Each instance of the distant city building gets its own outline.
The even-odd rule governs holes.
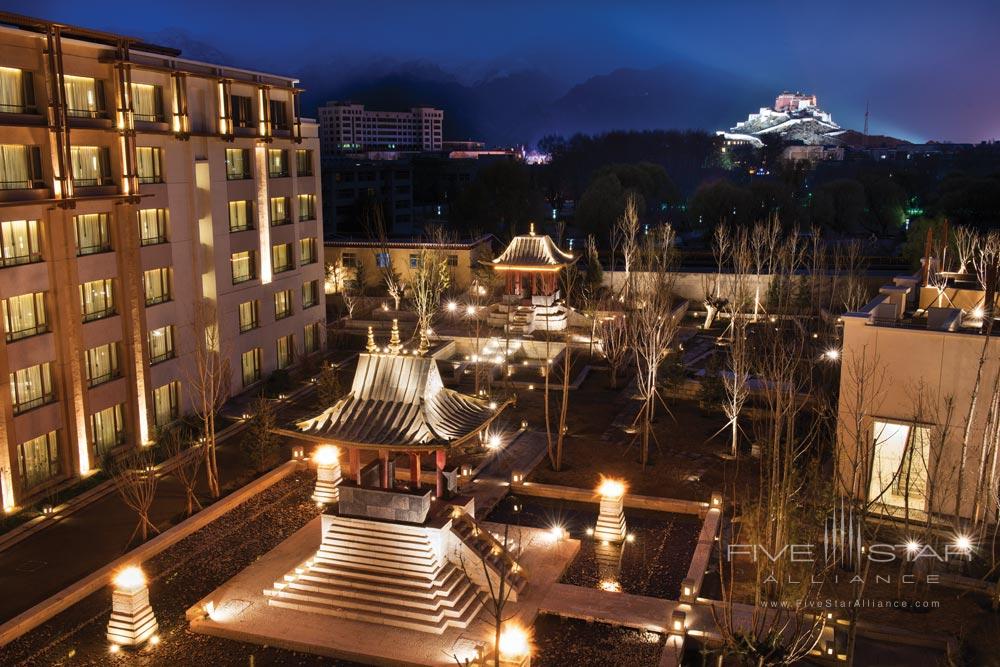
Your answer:
[[[331,101],[319,108],[321,150],[326,155],[380,151],[403,153],[437,151],[443,150],[442,132],[444,112],[439,109],[424,106],[414,107],[407,111],[379,111],[366,109],[365,105],[348,102]]]
[[[195,342],[213,328],[230,371],[229,392],[258,391],[270,373],[287,368],[323,346],[325,317],[320,212],[318,127],[300,117],[296,79],[185,60],[177,50],[140,43],[126,37],[6,14],[0,31],[0,154],[0,233],[0,291],[6,336],[0,346],[0,498],[7,509],[53,493],[59,485],[101,467],[108,456],[149,443],[159,430],[186,415],[200,400],[191,382],[197,375]]]
[[[798,162],[807,162],[814,165],[817,163],[825,161],[842,161],[845,156],[845,148],[841,146],[799,145],[792,145],[784,148],[782,152],[782,160],[793,163]]]
[[[335,235],[362,235],[372,233],[370,218],[376,206],[380,204],[387,234],[410,234],[413,230],[413,167],[409,160],[361,160],[345,157],[323,159],[322,179],[324,215],[324,236],[329,238]]]

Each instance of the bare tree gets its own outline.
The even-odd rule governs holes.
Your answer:
[[[583,314],[591,320],[591,330],[588,351],[589,356],[593,356],[594,346],[598,325],[598,316],[603,300],[603,288],[602,284],[603,271],[594,235],[588,235],[586,247],[587,263],[587,270],[580,294]]]
[[[274,431],[277,425],[276,412],[273,401],[262,395],[254,399],[250,406],[251,418],[242,441],[242,449],[257,472],[261,472],[267,468],[274,456],[278,443],[278,438]]]
[[[181,427],[176,426],[160,432],[158,440],[172,462],[171,473],[178,481],[184,489],[186,502],[186,512],[189,517],[194,513],[195,505],[200,511],[202,507],[196,493],[197,481],[201,466],[204,461],[204,456],[199,450],[200,445],[190,439],[190,435]]]
[[[380,202],[376,202],[370,208],[366,209],[364,224],[370,237],[378,243],[381,257],[375,264],[379,272],[388,294],[394,301],[394,310],[399,311],[401,300],[405,292],[405,284],[394,265],[389,245],[389,235],[385,220],[382,206]]]
[[[124,504],[134,511],[138,516],[138,524],[128,540],[128,545],[139,534],[142,542],[146,542],[150,530],[157,533],[161,532],[150,520],[150,510],[155,497],[156,489],[159,481],[155,471],[153,453],[150,447],[140,447],[124,454],[114,461],[110,471],[116,489]]]
[[[326,365],[319,374],[316,384],[316,407],[322,410],[332,406],[336,401],[340,399],[344,392],[340,379],[338,370],[334,367],[330,365]]]
[[[625,210],[612,232],[612,247],[620,249],[623,261],[624,280],[619,295],[621,302],[630,297],[631,278],[634,265],[640,250],[640,225],[637,199],[634,193],[628,193],[625,200]]]
[[[729,422],[723,428],[729,427],[731,436],[730,456],[737,458],[739,451],[739,422],[745,403],[749,397],[750,369],[749,346],[747,338],[748,320],[746,309],[750,306],[751,296],[748,283],[753,267],[752,235],[759,232],[756,226],[751,234],[739,233],[731,244],[732,273],[728,298],[724,299],[723,307],[728,309],[730,318],[728,346],[725,350],[728,366],[722,378],[726,396],[722,409]]]
[[[451,278],[446,255],[440,251],[447,240],[442,228],[434,228],[428,233],[426,242],[420,245],[417,260],[417,265],[411,272],[411,288],[413,304],[417,315],[417,327],[419,339],[418,351],[423,355],[429,348],[428,333],[431,329],[432,322],[439,309],[441,298],[450,284]]]
[[[564,342],[562,368],[562,391],[558,429],[555,439],[555,447],[551,447],[553,441],[551,433],[548,438],[550,463],[556,472],[561,470],[565,439],[568,429],[567,425],[570,396],[570,379],[572,372],[572,357],[571,336],[567,327]],[[567,302],[575,295],[578,288],[579,272],[574,263],[564,269],[562,273],[562,286]],[[552,367],[548,367],[546,375],[546,428],[549,429],[550,421],[548,415],[549,384],[548,377]]]
[[[961,274],[965,274],[975,253],[978,237],[977,233],[971,228],[964,226],[956,226],[954,230],[953,239],[953,244],[956,251],[958,265],[957,272]]]
[[[614,314],[605,316],[599,319],[598,326],[598,333],[601,343],[601,349],[609,367],[609,385],[611,389],[616,389],[618,376],[627,359],[629,351],[629,331],[625,314],[615,312]]]
[[[706,276],[705,283],[705,296],[704,303],[706,310],[706,317],[703,327],[706,331],[711,328],[717,314],[726,305],[727,301],[722,291],[722,277],[724,266],[732,260],[733,246],[733,236],[729,226],[720,223],[715,229],[713,235],[713,254],[716,264],[716,272],[713,281]]]
[[[626,319],[629,335],[629,346],[633,351],[637,372],[637,387],[642,404],[635,422],[637,429],[633,443],[638,442],[640,446],[640,460],[643,467],[649,463],[650,443],[657,440],[652,430],[657,403],[662,401],[658,379],[660,366],[668,354],[677,332],[679,324],[674,312],[678,303],[673,294],[674,274],[672,270],[675,256],[673,229],[668,225],[664,225],[643,239],[634,258],[635,269],[631,275]]]
[[[221,494],[216,453],[216,416],[229,396],[231,376],[228,348],[223,342],[219,329],[216,306],[208,299],[200,299],[195,303],[193,328],[194,338],[194,369],[186,371],[189,386],[193,393],[192,407],[201,424],[204,443],[205,467],[209,492],[213,498],[218,498]]]

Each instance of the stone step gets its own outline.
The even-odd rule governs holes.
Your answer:
[[[376,558],[371,553],[361,553],[345,554],[322,550],[316,554],[317,562],[324,562],[342,565],[349,567],[358,567],[373,571],[378,571],[390,576],[400,572],[405,572],[413,574],[418,574],[422,573],[431,576],[439,569],[440,564],[435,560],[430,560],[425,563],[417,563],[395,560]]]
[[[321,548],[346,549],[359,552],[366,551],[377,553],[389,553],[401,556],[415,558],[429,558],[436,559],[436,554],[431,544],[404,544],[381,541],[366,540],[358,536],[348,536],[332,535],[328,533],[321,544]]]
[[[448,589],[434,592],[441,594],[433,596],[416,596],[406,589],[402,588],[391,590],[377,590],[338,585],[331,583],[314,581],[308,574],[280,589],[282,593],[293,591],[305,595],[350,599],[375,603],[384,606],[394,606],[434,612],[443,609],[452,609],[459,606],[471,585],[467,580],[463,582],[458,578]]]
[[[355,520],[345,517],[335,517],[328,527],[328,531],[334,529],[343,533],[352,533],[408,542],[428,542],[427,537],[419,528],[397,524],[364,520]]]
[[[431,599],[451,595],[463,581],[462,571],[453,566],[443,576],[433,580],[420,581],[359,576],[349,570],[340,570],[336,572],[322,571],[315,568],[300,576],[297,582],[312,582],[317,585],[331,588],[358,591],[367,591],[373,595],[384,594],[398,595],[416,599]]]

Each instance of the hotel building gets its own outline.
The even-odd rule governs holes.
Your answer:
[[[442,151],[443,110],[427,107],[414,107],[407,111],[377,111],[366,109],[364,105],[348,102],[331,101],[319,108],[321,149],[325,156],[343,153],[389,152],[393,153]]]
[[[318,126],[301,118],[295,79],[186,60],[176,50],[145,44],[136,39],[0,13],[0,297],[5,335],[0,340],[0,376],[9,377],[9,389],[0,392],[0,492],[5,509],[42,497],[49,489],[98,468],[107,453],[149,442],[158,429],[188,412],[194,400],[194,343],[207,327],[218,327],[218,349],[229,362],[231,395],[252,389],[272,373],[323,347],[325,313]]]

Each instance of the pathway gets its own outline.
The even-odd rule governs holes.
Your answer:
[[[540,431],[524,431],[488,463],[483,468],[473,481],[462,489],[462,492],[475,497],[476,517],[482,520],[497,503],[507,494],[512,473],[517,472],[525,477],[544,460],[547,450],[547,438],[545,433]]]

